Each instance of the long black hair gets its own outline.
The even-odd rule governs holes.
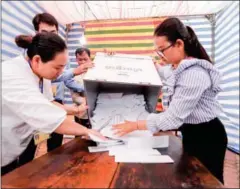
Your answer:
[[[30,59],[31,60],[35,55],[39,55],[40,56],[43,63],[45,63],[55,58],[56,54],[62,52],[67,49],[66,43],[64,41],[61,37],[56,34],[48,32],[46,33],[39,33],[34,36],[35,37],[24,35],[20,35],[15,38],[15,42],[17,46],[22,48],[27,49],[27,54]]]
[[[184,25],[178,18],[172,17],[165,20],[157,26],[154,32],[154,36],[166,36],[168,40],[172,43],[175,43],[177,39],[179,39],[183,40],[184,44],[185,51],[188,56],[191,56],[200,59],[204,59],[212,63],[212,62],[206,51],[199,41],[195,33],[191,27],[187,26]]]

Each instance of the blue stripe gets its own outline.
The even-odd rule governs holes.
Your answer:
[[[71,41],[66,42],[69,44],[79,44],[80,45],[81,44],[79,40],[73,40]]]
[[[224,91],[228,92],[235,91],[239,91],[239,86],[237,86],[231,87],[233,86],[224,88]]]
[[[3,28],[2,33],[3,34],[10,37],[14,40],[16,36],[17,35],[9,32],[6,32]]]
[[[226,9],[222,11],[218,14],[219,16],[217,18],[218,21],[219,19],[220,21],[222,17],[225,18],[221,20],[224,20],[226,20],[226,18],[230,15],[232,11],[229,10],[234,10],[231,8],[234,8],[234,3],[233,3],[229,5],[228,5],[227,9]],[[222,16],[226,16],[224,17]]]
[[[13,28],[14,28],[20,32],[22,34],[27,34],[25,35],[29,34],[29,32],[22,28],[13,23],[10,22],[5,19],[2,19],[2,23],[10,26]]]
[[[226,46],[225,44],[224,47],[221,51],[216,52],[215,55],[218,56],[223,53],[229,50],[230,52],[231,47],[236,44],[239,44],[239,39],[239,38],[235,40],[237,41],[232,41],[231,43]],[[238,48],[239,50],[239,45]]]
[[[201,43],[201,39],[199,39],[200,43],[204,46],[205,45],[212,45],[212,42],[210,41],[202,41]]]
[[[229,49],[229,52],[224,56],[220,58],[222,59],[217,60],[217,56],[216,58],[217,62],[223,61],[229,57],[231,55],[238,54],[239,52],[239,48],[235,49],[230,51]]]
[[[194,28],[193,26],[193,28],[195,32],[196,33],[200,32],[207,31],[211,32],[211,30],[212,32],[211,27],[205,28]],[[209,26],[209,25],[212,26],[210,24],[206,25]],[[199,26],[199,25],[198,24],[198,26]]]
[[[221,103],[221,105],[222,105],[224,109],[228,109],[237,110],[238,112],[239,108],[239,104],[229,105],[231,104],[225,104]],[[239,111],[238,114],[239,116]],[[230,100],[230,99],[229,98],[229,100]]]
[[[63,36],[65,39],[65,33],[63,31],[59,30],[59,34]]]
[[[231,69],[224,72],[222,72],[223,76],[230,75],[228,74],[233,74],[235,72],[239,72],[239,63],[237,68],[235,67],[236,68],[231,68]]]
[[[15,1],[7,1],[11,6],[18,10],[20,10],[20,8],[13,2]],[[22,1],[21,2],[28,10],[32,12],[31,10],[31,6],[30,9],[28,5],[26,7],[26,2]],[[22,12],[20,13],[24,15],[31,20],[32,18],[27,14],[23,11],[19,11]],[[33,15],[36,13],[32,13]]]
[[[22,24],[25,26],[23,27],[27,27],[32,30],[33,30],[33,28],[32,24],[30,24],[24,20],[22,19],[20,18],[22,17],[16,16],[16,15],[11,13],[6,10],[5,11],[5,7],[2,7],[2,14],[5,14],[11,17],[16,19],[17,20]]]
[[[223,33],[224,34],[220,35],[218,40],[215,40],[215,44],[217,45],[214,45],[218,47],[224,45],[226,42],[226,38],[227,40],[229,36],[228,36]],[[230,35],[233,36],[237,36],[238,35],[239,37],[239,28],[234,28],[232,29],[237,29],[237,31],[236,31],[232,34]],[[218,44],[216,44],[220,41],[223,41],[221,42]],[[227,36],[224,40],[223,36],[224,37]],[[228,31],[231,30],[230,28]]]
[[[24,6],[27,7],[27,8],[31,13],[33,16],[34,18],[35,15],[39,13],[40,12],[36,12],[38,11],[31,9],[33,8],[29,6],[28,2],[24,1],[21,1],[21,4],[22,2]],[[36,6],[39,7],[39,6],[40,5]],[[31,19],[33,19],[32,17]],[[30,2],[31,2],[31,1],[30,0]]]
[[[230,96],[232,97],[226,96],[218,96],[217,99],[220,100],[239,100],[239,96]]]
[[[80,34],[70,34],[69,33],[68,38],[79,38],[79,39],[84,35]]]
[[[69,33],[74,32],[84,32],[84,29],[82,28],[74,28],[72,29],[71,29]]]
[[[76,58],[70,58],[70,62],[76,62]]]
[[[227,67],[228,66],[234,64],[239,63],[239,57],[237,57],[231,60],[225,61],[224,60],[225,64],[223,64],[217,68],[220,70]],[[223,61],[222,59],[221,61],[217,61],[219,62]]]
[[[234,26],[240,25],[239,24],[239,20],[234,21],[236,22],[233,21],[229,23],[225,23],[225,22],[221,25],[223,25],[223,28],[218,30],[221,30],[219,31],[215,30],[216,35],[215,38],[216,36],[216,41],[220,40],[222,36],[226,35],[226,34],[228,31],[233,29],[234,27],[234,30],[239,29]],[[218,32],[221,32],[222,30],[223,32],[222,34],[218,34]]]
[[[30,2],[33,3],[36,7],[40,9],[41,12],[46,12],[42,7],[37,4],[37,2],[33,1]]]
[[[2,55],[6,55],[8,57],[12,58],[17,56],[21,53],[17,54],[13,53],[4,49],[0,49],[2,50]]]
[[[80,43],[79,46],[68,46],[68,50],[74,50],[74,52],[77,48],[81,47]],[[75,56],[75,53],[74,54]]]
[[[239,119],[239,113],[237,114],[230,113],[226,111],[223,112],[229,117],[236,118],[234,119]]]
[[[69,56],[74,56],[75,58],[75,52],[69,52]]]
[[[18,48],[16,44],[15,43],[3,40],[2,43],[3,44],[8,46],[14,49]]]
[[[239,81],[239,77],[238,76],[234,76],[234,77],[222,80],[221,83],[221,84],[225,84],[237,81]]]
[[[184,25],[189,26],[195,26],[204,25],[208,25],[211,23],[208,21],[195,22],[191,22],[184,20],[182,20],[184,24]]]

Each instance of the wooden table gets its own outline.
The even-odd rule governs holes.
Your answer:
[[[25,188],[194,188],[223,188],[223,185],[195,158],[182,153],[182,149],[181,140],[174,136],[170,136],[169,141],[169,148],[160,150],[162,154],[168,154],[174,160],[174,164],[151,164],[129,163],[115,163],[114,158],[108,155],[108,152],[93,153],[89,153],[87,147],[95,144],[92,142],[83,140],[79,138],[65,144],[61,147],[29,163],[2,177],[2,188],[14,188],[18,187]]]

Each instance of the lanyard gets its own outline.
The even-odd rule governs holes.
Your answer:
[[[39,83],[39,89],[42,94],[43,94],[43,78],[40,78]],[[31,64],[31,62],[29,60],[28,63],[31,69],[32,69]]]

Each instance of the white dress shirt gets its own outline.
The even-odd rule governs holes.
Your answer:
[[[52,103],[53,97],[50,80],[43,79],[43,95],[39,88],[39,77],[34,74],[25,58],[22,55],[2,63],[2,146],[2,157],[1,166],[5,166],[18,158],[18,157],[27,147],[32,138],[36,132],[52,133],[66,118],[66,111],[58,107]]]

